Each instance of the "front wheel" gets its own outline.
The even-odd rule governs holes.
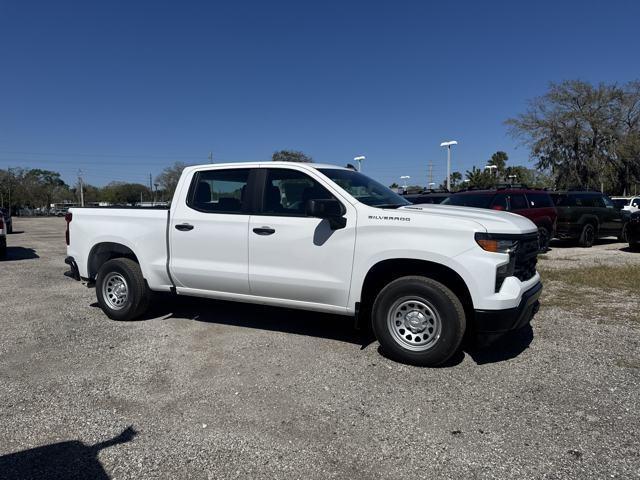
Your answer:
[[[466,321],[464,309],[458,297],[447,287],[432,279],[419,276],[409,276],[396,279],[383,288],[374,302],[372,316],[373,329],[384,353],[394,360],[420,366],[438,366],[447,361],[458,349],[465,333]]]
[[[124,321],[135,319],[146,311],[149,303],[150,293],[144,279],[139,264],[128,258],[117,258],[105,262],[98,272],[95,286],[98,303],[106,315],[111,319]]]

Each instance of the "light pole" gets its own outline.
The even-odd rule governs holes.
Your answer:
[[[404,175],[406,176],[400,176],[400,179],[404,181],[404,183],[403,187],[406,192],[407,188],[407,180],[411,178],[412,177],[408,176]]]
[[[486,165],[484,169],[487,170],[489,170],[491,176],[493,177],[492,173],[495,169],[496,173],[496,174],[494,178],[495,180],[497,177],[497,166],[495,165]]]
[[[449,192],[450,190],[450,182],[451,160],[451,146],[453,145],[457,145],[458,143],[457,141],[453,140],[449,141],[443,142],[439,145],[442,147],[446,147],[447,149],[447,168],[446,187]]]
[[[360,172],[362,171],[361,164],[366,158],[365,156],[355,156],[353,160],[357,162],[358,162],[358,171]]]

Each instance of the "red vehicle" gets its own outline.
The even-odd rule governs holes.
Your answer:
[[[454,194],[443,201],[441,205],[453,205],[492,209],[512,212],[530,219],[538,227],[540,235],[540,251],[547,251],[549,242],[555,235],[557,212],[553,202],[547,191],[538,189],[532,189],[524,187],[506,186],[492,189],[478,190],[472,189],[459,192]]]

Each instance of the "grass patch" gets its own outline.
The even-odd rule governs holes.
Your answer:
[[[582,286],[599,289],[606,289],[625,290],[635,295],[640,284],[640,266],[636,265],[612,266],[606,266],[602,265],[579,268],[563,269],[542,269],[540,273],[543,281],[556,281],[575,286]]]

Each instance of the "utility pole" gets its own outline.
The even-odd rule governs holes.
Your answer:
[[[153,186],[152,179],[152,175],[150,172],[149,176],[149,180],[150,196],[153,196]]]
[[[210,164],[211,164],[215,163],[213,161],[213,156],[211,150],[208,155],[208,159]]]
[[[83,186],[82,170],[78,170],[78,177],[80,193],[80,199],[81,207],[84,207],[84,203]]]
[[[430,160],[428,166],[429,170],[428,179],[428,183],[429,185],[434,183],[433,180],[433,162],[431,161]]]

